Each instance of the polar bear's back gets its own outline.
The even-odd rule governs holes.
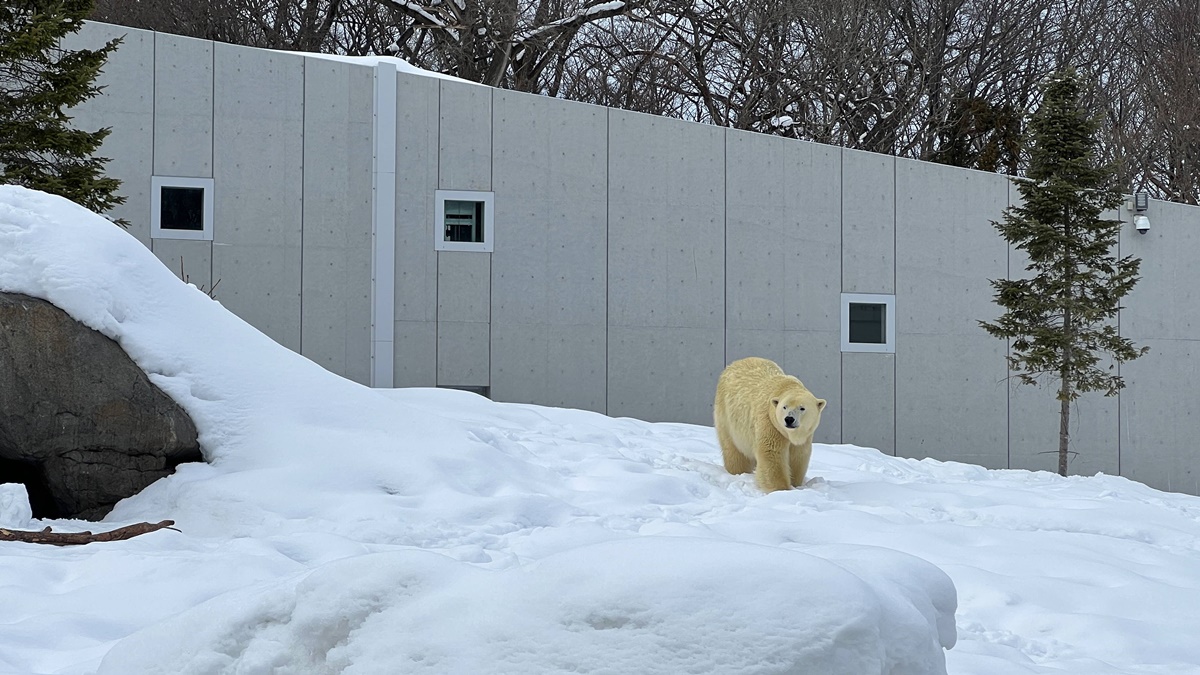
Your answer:
[[[728,429],[737,439],[739,447],[751,442],[749,436],[754,427],[754,416],[768,416],[772,408],[766,403],[774,392],[786,381],[800,382],[789,376],[773,361],[758,357],[748,357],[731,363],[722,373],[718,381],[714,407],[714,425]]]

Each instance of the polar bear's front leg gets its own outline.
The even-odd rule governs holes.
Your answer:
[[[788,446],[787,440],[777,436],[766,440],[758,439],[756,444],[755,451],[757,466],[755,475],[758,486],[765,492],[790,489],[791,485],[789,477],[790,469],[786,457]]]
[[[804,444],[791,446],[789,455],[791,474],[791,483],[793,487],[801,487],[805,483],[807,471],[811,459],[812,449],[812,441],[810,440]]]

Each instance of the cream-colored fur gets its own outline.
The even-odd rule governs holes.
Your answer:
[[[785,374],[777,364],[765,358],[751,357],[732,362],[723,372],[718,381],[714,406],[714,422],[726,468],[732,475],[755,471],[757,486],[768,492],[803,486],[811,457],[813,436],[827,401],[815,397],[799,379]],[[788,428],[785,419],[793,417],[793,428]]]

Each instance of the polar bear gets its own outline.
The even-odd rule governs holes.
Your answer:
[[[826,400],[816,398],[799,379],[788,375],[775,363],[765,358],[749,357],[730,363],[719,377],[714,405],[714,422],[726,469],[733,475],[755,471],[758,487],[767,492],[803,486],[811,456],[813,435],[819,424]]]

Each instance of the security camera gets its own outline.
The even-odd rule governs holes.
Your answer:
[[[1135,215],[1133,219],[1133,224],[1138,233],[1144,234],[1150,230],[1150,222],[1148,217],[1144,215]]]

